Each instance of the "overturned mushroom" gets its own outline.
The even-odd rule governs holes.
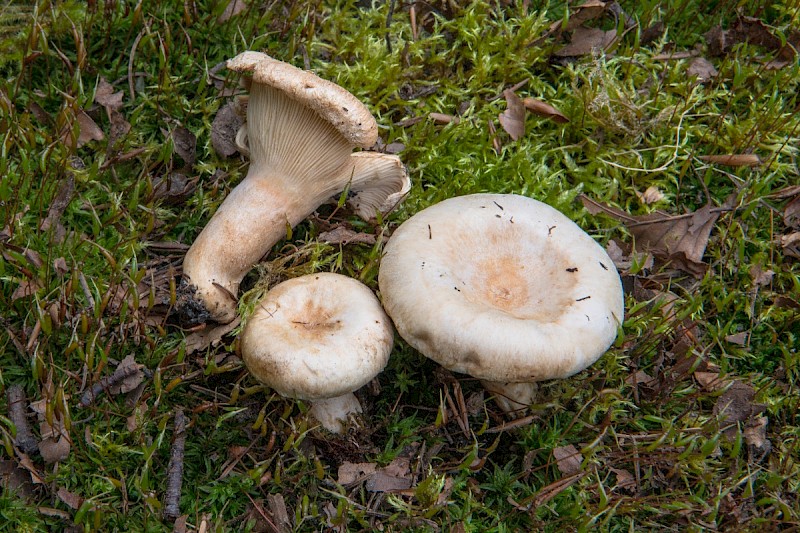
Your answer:
[[[352,393],[373,379],[386,366],[393,344],[393,331],[389,320],[376,297],[369,288],[354,279],[331,273],[320,273],[298,277],[276,285],[258,302],[241,335],[241,349],[244,362],[254,377],[284,396],[312,401],[311,413],[326,429],[338,433],[342,431],[350,417],[361,412],[361,405]]]
[[[507,413],[528,406],[534,399],[536,381],[571,376],[595,362],[611,346],[623,317],[623,295],[619,275],[607,254],[592,238],[561,213],[546,204],[518,195],[479,194],[448,199],[416,214],[396,229],[386,246],[379,273],[379,285],[385,309],[394,322],[400,336],[420,352],[448,369],[480,378]]]
[[[263,255],[292,227],[296,225],[334,194],[358,183],[380,183],[384,178],[407,190],[407,173],[396,158],[379,169],[366,167],[361,157],[354,157],[353,147],[371,147],[377,139],[377,124],[365,106],[346,90],[333,83],[258,52],[245,52],[227,62],[228,69],[252,73],[247,109],[247,145],[250,155],[250,166],[246,177],[227,197],[187,252],[183,266],[184,280],[179,308],[185,322],[203,322],[209,319],[223,323],[231,322],[236,315],[236,297],[242,278]],[[381,208],[383,202],[374,202],[364,210]]]

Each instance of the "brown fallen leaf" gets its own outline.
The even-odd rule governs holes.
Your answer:
[[[194,332],[187,336],[185,340],[186,351],[186,355],[218,345],[223,337],[235,329],[240,324],[241,320],[238,316],[235,320],[230,323],[212,327],[207,327],[203,330]]]
[[[91,141],[100,141],[104,139],[105,135],[101,129],[91,117],[82,110],[79,110],[76,116],[76,122],[79,128],[79,132],[77,140],[77,147],[81,147]]]
[[[719,372],[696,371],[692,374],[696,380],[705,391],[712,392],[717,391],[725,388],[731,381],[722,377]]]
[[[460,122],[460,118],[456,116],[440,113],[433,112],[428,115],[435,123],[440,124],[451,124],[449,123],[457,124]]]
[[[71,447],[70,439],[63,420],[53,417],[53,425],[49,424],[46,419],[42,418],[40,422],[40,434],[42,439],[39,443],[39,451],[45,463],[54,463],[66,459],[69,455]]]
[[[378,466],[374,463],[353,463],[345,461],[338,467],[338,474],[337,483],[341,485],[348,485],[365,479],[376,472]]]
[[[539,116],[548,118],[558,123],[568,123],[569,119],[553,106],[541,100],[530,97],[523,98],[523,106],[530,112]]]
[[[725,337],[725,341],[731,344],[742,346],[746,346],[748,341],[748,332],[743,331],[734,334],[726,335]]]
[[[226,6],[223,12],[218,16],[217,21],[218,24],[222,24],[246,10],[248,6],[243,0],[230,0]]]
[[[99,80],[94,99],[97,103],[103,106],[109,113],[112,111],[119,111],[123,106],[124,91],[119,91],[115,92],[113,87],[103,76]]]
[[[410,468],[410,460],[405,457],[397,457],[388,465],[378,469],[372,474],[368,478],[365,485],[366,490],[373,492],[388,492],[407,489],[412,486],[412,482]]]
[[[319,240],[330,244],[352,244],[350,243],[373,245],[376,243],[376,236],[373,234],[357,232],[343,226],[338,226],[330,230],[319,234]]]
[[[572,31],[586,23],[603,15],[607,9],[605,1],[600,0],[588,0],[581,5],[572,7],[565,27],[562,20],[554,21],[550,26],[546,36],[557,34],[563,31]]]
[[[507,109],[499,114],[499,120],[502,127],[511,137],[515,141],[523,137],[525,133],[525,108],[522,101],[513,91],[505,90],[503,94],[506,100],[507,105]]]
[[[60,486],[55,495],[64,503],[69,507],[75,510],[79,509],[83,504],[85,499],[79,495],[68,490]]]
[[[719,155],[702,155],[697,158],[701,160],[709,163],[735,167],[753,167],[761,164],[761,158],[756,154],[723,154]]]
[[[23,499],[33,498],[34,494],[31,473],[17,465],[15,461],[6,459],[0,459],[0,488],[2,488],[4,494],[10,494],[14,493]]]
[[[771,441],[767,437],[767,432],[768,418],[764,416],[756,416],[747,421],[743,430],[744,439],[747,446],[749,458],[751,462],[760,462],[769,454],[772,449]]]
[[[43,287],[37,280],[31,279],[27,280],[22,280],[12,294],[10,299],[13,301],[32,296]]]
[[[629,492],[635,492],[637,484],[635,477],[631,473],[626,470],[609,467],[609,470],[616,475],[617,481],[617,485],[611,490],[621,490]]]
[[[144,379],[143,365],[136,362],[133,354],[129,354],[120,362],[115,370],[114,374],[124,375],[127,376],[108,387],[108,392],[112,394],[125,394],[137,388]]]
[[[788,256],[800,259],[800,232],[794,232],[780,237],[780,243],[784,254]]]
[[[785,206],[783,212],[783,220],[786,227],[796,229],[800,229],[800,192],[798,195]]]
[[[718,71],[710,61],[702,57],[696,57],[690,61],[686,71],[687,77],[696,77],[701,82],[710,81],[718,75]]]
[[[633,236],[636,248],[640,250],[650,251],[657,257],[664,259],[673,265],[699,278],[704,274],[707,266],[702,260],[711,232],[721,212],[729,208],[717,208],[707,205],[694,212],[683,215],[671,215],[661,211],[657,211],[643,216],[632,216],[619,209],[611,207],[581,195],[581,200],[588,211],[592,214],[604,213],[623,222]]]
[[[756,390],[751,386],[738,380],[733,382],[730,386],[717,400],[711,412],[719,419],[720,426],[726,437],[730,438],[736,435],[737,429],[737,424],[747,420],[752,416],[757,415],[763,411],[765,406],[754,403]]]
[[[196,157],[196,138],[194,134],[183,126],[178,126],[168,134],[172,141],[175,153],[182,159],[186,167],[190,167],[194,164]]]
[[[553,448],[553,456],[557,462],[558,470],[565,476],[576,474],[581,471],[581,465],[583,458],[582,454],[577,449],[574,445],[570,444],[570,445]]]
[[[230,102],[218,110],[212,123],[210,135],[212,146],[219,155],[226,158],[233,156],[240,152],[235,140],[237,132],[244,122],[241,116],[237,113],[235,103]]]
[[[757,286],[767,286],[772,282],[775,272],[770,269],[765,270],[758,264],[753,264],[749,270],[749,273],[753,282]]]
[[[661,200],[665,197],[663,193],[655,186],[650,185],[642,194],[636,191],[636,195],[644,205],[649,205],[657,202]]]
[[[595,50],[604,50],[610,46],[616,39],[616,29],[606,31],[596,28],[577,27],[572,34],[570,43],[555,52],[553,56],[560,57],[577,57],[590,54]]]
[[[167,205],[179,205],[186,201],[195,191],[197,184],[197,179],[191,179],[181,172],[171,172],[164,176],[159,176],[153,179],[152,186],[152,200],[160,200]]]

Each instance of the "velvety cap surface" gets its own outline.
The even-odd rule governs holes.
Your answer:
[[[291,279],[272,288],[256,306],[241,335],[241,348],[244,361],[251,373],[260,381],[286,396],[310,400],[330,398],[357,390],[376,376],[386,366],[393,344],[393,331],[389,320],[376,297],[368,287],[350,277],[329,273],[319,273]]]
[[[379,285],[384,306],[402,337],[414,348],[449,369],[487,380],[507,382],[528,382],[570,376],[594,363],[610,346],[623,319],[623,293],[619,276],[609,256],[593,239],[559,211],[533,199],[515,195],[478,194],[447,199],[416,214],[396,229],[386,246],[379,273]]]

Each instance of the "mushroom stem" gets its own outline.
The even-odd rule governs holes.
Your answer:
[[[343,433],[347,423],[351,418],[363,412],[360,403],[352,392],[340,396],[328,399],[314,400],[309,412],[325,429],[338,434]]]
[[[523,413],[532,404],[536,397],[538,388],[537,383],[513,382],[502,382],[486,380],[481,380],[481,382],[488,391],[493,394],[496,402],[507,415],[512,416]]]

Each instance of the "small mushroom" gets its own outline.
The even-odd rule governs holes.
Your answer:
[[[320,273],[298,277],[275,285],[257,304],[241,334],[241,351],[244,362],[254,377],[284,396],[312,401],[310,412],[327,430],[341,434],[350,417],[361,412],[361,407],[353,392],[368,383],[386,366],[393,346],[393,332],[391,323],[372,291],[357,280],[334,273]]]
[[[518,195],[478,194],[447,199],[412,216],[395,231],[386,245],[379,272],[379,286],[385,308],[402,338],[424,355],[451,370],[479,377],[507,413],[526,407],[535,399],[535,381],[569,377],[594,363],[613,342],[624,315],[622,284],[613,263],[601,246],[564,215],[546,204]]]
[[[247,117],[246,140],[237,135],[237,142],[247,145],[250,157],[248,173],[223,202],[186,254],[183,266],[184,277],[179,308],[184,322],[197,323],[210,320],[226,324],[235,318],[239,285],[244,276],[286,233],[332,196],[349,187],[373,188],[382,192],[383,200],[364,203],[362,214],[376,215],[374,209],[381,209],[394,192],[409,190],[408,177],[404,167],[395,156],[381,154],[368,166],[366,156],[351,154],[354,147],[368,148],[377,140],[377,124],[367,108],[346,90],[333,83],[261,53],[247,51],[228,61],[228,68],[235,71],[253,73],[246,108]]]

